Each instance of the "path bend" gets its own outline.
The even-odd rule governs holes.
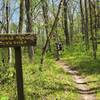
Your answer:
[[[65,61],[59,60],[61,61],[57,61],[57,64],[61,66],[64,70],[65,72],[69,73],[72,77],[72,78],[76,85],[76,89],[77,88],[79,93],[81,96],[81,100],[96,100],[95,91],[96,90],[91,89],[87,84],[86,79],[85,79],[80,75],[78,71],[74,69],[75,70],[71,69],[72,68],[67,65],[65,65],[67,64],[63,62]]]

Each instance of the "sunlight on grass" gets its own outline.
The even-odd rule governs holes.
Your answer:
[[[43,65],[43,70],[41,73],[37,68],[37,71],[36,68],[36,67],[39,68],[39,66],[34,66],[36,65],[32,66],[30,65],[26,67],[25,67],[24,71],[25,83],[25,89],[26,97],[28,100],[32,100],[30,99],[34,98],[34,100],[44,100],[42,99],[51,100],[57,100],[55,99],[59,100],[63,99],[64,100],[75,100],[79,98],[79,96],[76,89],[75,90],[74,84],[70,76],[71,75],[69,75],[62,70],[62,68],[58,67],[53,60],[46,60],[46,62],[44,66]],[[27,72],[27,68],[32,69],[28,71],[31,71],[26,74],[25,73]],[[36,70],[34,73],[32,73],[35,69]],[[27,78],[28,77],[30,78]]]
[[[97,57],[97,58],[95,61],[92,56],[91,54],[90,56],[91,52],[84,52],[80,50],[81,51],[76,51],[75,49],[73,50],[65,50],[64,56],[62,58],[65,62],[66,63],[73,68],[74,68],[79,71],[81,75],[87,79],[87,83],[90,87],[91,88],[92,86],[92,90],[93,88],[96,92],[96,95],[98,99],[99,97],[99,99],[96,100],[99,100],[100,99],[100,52],[99,53],[100,49],[100,48],[98,48]]]

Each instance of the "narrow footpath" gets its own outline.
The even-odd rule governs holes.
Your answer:
[[[96,100],[95,93],[96,92],[87,85],[87,80],[82,77],[77,70],[70,69],[72,68],[70,67],[63,62],[65,61],[57,61],[57,64],[61,66],[64,70],[65,72],[69,73],[72,77],[72,78],[76,84],[76,88],[77,88],[79,93],[81,96],[81,100]]]

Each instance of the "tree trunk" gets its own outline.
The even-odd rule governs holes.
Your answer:
[[[48,46],[48,43],[51,38],[51,37],[53,34],[53,33],[58,21],[58,17],[60,13],[61,8],[63,0],[61,0],[59,4],[58,10],[53,24],[50,32],[48,35],[47,39],[42,51],[41,62],[42,65],[43,63],[45,54],[47,46]]]
[[[81,16],[81,31],[83,35],[83,41],[84,39],[85,34],[84,27],[85,23],[84,22],[84,15],[83,11],[83,7],[82,3],[83,5],[82,0],[80,0],[80,4]]]
[[[85,25],[85,38],[86,50],[90,49],[89,48],[89,37],[88,24],[88,10],[87,3],[88,5],[88,0],[85,0],[85,22],[86,20]]]
[[[49,21],[48,16],[48,4],[47,0],[41,0],[42,6],[43,15],[45,27],[46,35],[48,36],[49,29],[48,24]],[[50,42],[50,40],[48,44],[47,50],[51,51]]]
[[[96,1],[94,0],[93,1],[94,5],[93,3],[94,13],[94,27],[96,40],[96,50],[97,48],[97,25],[98,27],[97,22],[96,9]]]
[[[68,14],[68,10],[67,6],[68,8],[67,4],[67,0],[64,0],[63,4],[64,8],[64,30],[66,42],[66,46],[70,44],[69,38],[68,25],[68,17],[67,12]]]
[[[92,17],[92,11],[91,0],[89,0],[89,5],[90,17],[90,30],[92,43],[93,55],[94,59],[96,59],[96,47],[95,36],[94,38],[95,35],[93,31],[93,17],[92,19],[93,15]]]
[[[70,30],[70,33],[69,34],[70,45],[72,45],[72,42],[73,42],[73,33],[74,33],[74,30],[73,27],[74,27],[74,19],[73,19],[74,18],[74,11],[75,9],[74,8],[72,10],[70,6],[68,11],[69,27],[70,28],[69,30]],[[73,10],[73,11],[72,11]]]
[[[100,27],[100,0],[96,0],[97,8],[97,26],[99,30]]]
[[[74,32],[73,27],[74,26],[73,17],[70,21],[70,43],[72,46],[73,40],[73,36]]]
[[[23,27],[24,15],[24,0],[20,0],[20,11],[19,24],[19,28],[18,32],[21,33],[22,33]]]
[[[9,20],[10,8],[9,1],[7,1],[6,4],[6,30],[9,35],[9,24],[10,24]],[[11,63],[12,61],[12,49],[10,48],[8,48],[8,63]]]
[[[4,30],[5,18],[5,1],[6,0],[2,1],[3,5],[2,14],[2,23],[3,23],[2,27],[1,32],[4,33],[5,28]],[[2,63],[5,68],[5,54],[4,56],[5,52],[5,49],[2,49],[1,53],[2,57]]]
[[[32,32],[32,0],[25,0],[25,5],[27,18],[27,23],[26,28],[27,26],[26,31],[28,32]],[[32,62],[33,58],[33,48],[34,47],[30,46],[29,45],[28,50],[30,62]]]

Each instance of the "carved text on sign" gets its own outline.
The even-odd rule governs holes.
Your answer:
[[[10,34],[5,34],[3,35],[4,34],[0,35],[0,47],[10,47],[23,46],[31,45],[35,46],[36,44],[36,35],[34,34],[14,34],[16,35],[12,34],[14,35]]]

